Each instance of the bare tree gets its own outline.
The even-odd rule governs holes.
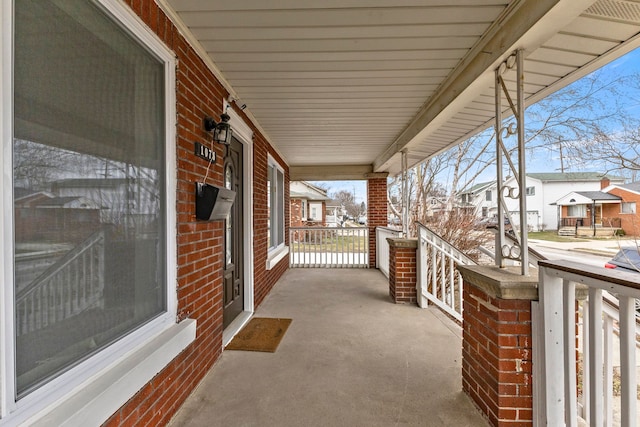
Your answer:
[[[582,170],[592,168],[605,172],[610,171],[640,170],[640,160],[637,147],[640,135],[640,121],[629,113],[627,107],[630,94],[638,91],[638,76],[613,74],[600,71],[591,74],[529,107],[526,112],[526,149],[531,153],[541,149],[558,154],[561,172],[576,169]]]
[[[346,211],[349,216],[356,218],[365,213],[364,212],[361,204],[356,203],[356,199],[355,194],[346,190],[342,190],[331,195],[332,198],[340,202],[344,206]],[[366,204],[364,208],[366,211]]]
[[[561,171],[582,170],[588,165],[604,172],[613,171],[640,172],[640,120],[630,117],[621,101],[628,97],[630,88],[640,93],[637,76],[621,76],[610,73],[596,72],[534,104],[525,111],[525,146],[530,154],[544,151],[559,155]],[[426,198],[433,196],[439,179],[447,181],[444,186],[448,191],[448,207],[449,215],[440,217],[439,224],[430,223],[442,237],[461,238],[474,235],[474,222],[465,217],[456,205],[459,192],[469,188],[483,172],[495,165],[495,130],[489,129],[472,137],[446,152],[433,157],[414,168],[409,174],[410,199],[413,206],[412,221],[425,222]],[[397,176],[389,184],[389,203],[392,212],[400,212],[402,208],[399,195],[400,180]],[[508,152],[512,154],[517,148],[515,137],[504,141]],[[505,124],[514,119],[506,117]]]

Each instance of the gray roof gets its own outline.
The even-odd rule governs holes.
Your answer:
[[[629,184],[619,185],[620,188],[623,188],[632,191],[636,192],[640,192],[640,181],[636,182],[630,183]]]
[[[461,194],[473,194],[479,191],[481,191],[496,184],[496,180],[492,181],[479,183],[474,185],[468,189],[460,193]]]
[[[604,178],[614,181],[620,181],[624,182],[625,178],[624,177],[609,175],[598,172],[567,172],[563,173],[527,173],[527,176],[533,178],[543,181],[600,181]]]
[[[620,200],[622,199],[618,196],[600,191],[577,191],[575,193],[590,199],[594,201],[615,200]]]

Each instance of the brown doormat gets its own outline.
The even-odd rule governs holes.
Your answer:
[[[253,318],[232,340],[226,347],[226,350],[261,351],[262,352],[275,352],[280,342],[293,319],[267,318]]]

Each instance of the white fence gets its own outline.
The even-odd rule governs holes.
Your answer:
[[[368,241],[368,228],[364,227],[290,227],[290,267],[301,268],[368,268],[369,264]]]
[[[105,235],[104,231],[98,231],[77,246],[44,272],[30,284],[17,293],[16,304],[16,332],[18,336],[41,329],[53,324],[64,320],[90,308],[99,307],[103,304],[105,255],[104,251],[105,243]]]
[[[386,227],[376,227],[376,266],[388,279],[389,275],[389,246],[387,238],[396,238],[402,236],[402,232],[403,231]]]
[[[418,228],[419,235],[417,260],[418,302],[420,306],[424,308],[431,302],[460,322],[462,321],[463,280],[455,265],[471,265],[477,263],[444,240],[438,235],[419,223]]]
[[[538,315],[534,317],[534,378],[539,383],[534,392],[534,408],[536,425],[577,426],[580,417],[590,426],[635,426],[637,422],[637,404],[636,339],[637,329],[635,304],[640,295],[639,274],[614,271],[566,261],[540,261],[539,266],[539,303],[535,303]],[[588,295],[583,307],[582,349],[583,359],[581,365],[576,362],[576,289]],[[620,420],[614,419],[613,376],[613,359],[614,349],[620,352]],[[607,291],[618,297],[619,312],[605,297]],[[619,344],[614,348],[614,330],[618,330]],[[582,378],[582,384],[577,383],[578,373]],[[583,392],[579,397],[578,390]]]

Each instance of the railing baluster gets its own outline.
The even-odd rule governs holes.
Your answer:
[[[575,283],[570,281],[564,281],[563,285],[564,325],[564,367],[566,374],[564,378],[565,396],[565,414],[568,414],[566,418],[566,427],[577,427],[577,386],[576,363],[576,347],[575,318],[576,314]]]
[[[448,292],[448,284],[446,272],[446,260],[445,253],[441,251],[440,258],[441,281],[442,283],[442,299],[443,303],[447,304]]]
[[[605,313],[603,327],[604,333],[603,335],[604,343],[603,347],[604,351],[603,361],[604,365],[604,388],[603,415],[605,418],[605,425],[610,427],[613,423],[613,328],[613,318]]]
[[[582,415],[588,425],[590,421],[591,403],[590,395],[591,389],[591,381],[590,370],[587,368],[591,362],[589,349],[591,344],[589,333],[590,313],[589,304],[588,300],[583,302],[583,308],[582,312],[583,316],[582,337],[583,343],[582,347],[583,367],[582,371],[583,375],[582,387],[583,399],[582,397],[583,411]]]
[[[602,373],[603,365],[603,358],[601,350],[603,345],[602,328],[602,290],[597,288],[589,287],[589,316],[590,320],[589,327],[589,335],[591,340],[589,348],[589,357],[590,361],[588,369],[589,369],[591,382],[590,389],[590,424],[596,426],[602,426],[604,421],[603,414],[603,397],[602,393],[603,387],[603,377]]]
[[[619,296],[620,348],[621,376],[621,426],[632,426],[636,425],[637,403],[637,387],[636,356],[636,324],[635,299],[627,296]]]
[[[363,227],[290,227],[290,259],[289,263],[290,267],[341,268],[368,268],[368,229]]]

